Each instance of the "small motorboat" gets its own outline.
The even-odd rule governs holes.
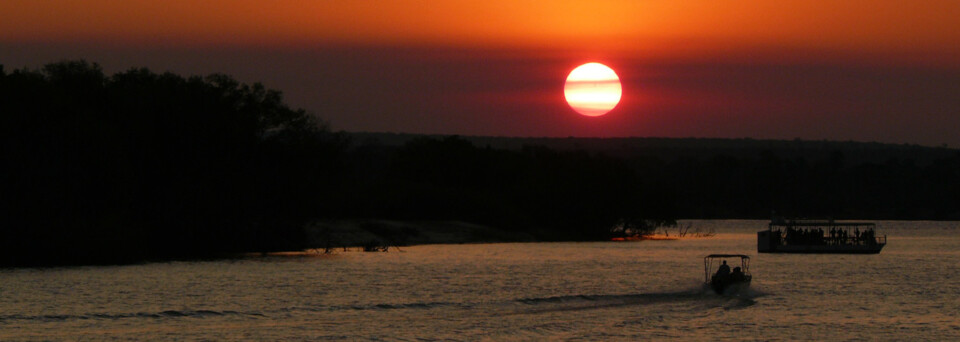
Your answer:
[[[723,295],[731,295],[736,294],[749,288],[752,278],[749,269],[750,256],[739,254],[712,254],[704,257],[705,277],[705,286],[709,286],[715,293]],[[731,270],[731,265],[728,265],[728,259],[734,267]]]

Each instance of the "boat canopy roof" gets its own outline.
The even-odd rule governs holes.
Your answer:
[[[711,254],[705,257],[706,258],[730,258],[737,257],[747,259],[751,258],[750,257],[746,255],[740,254]]]

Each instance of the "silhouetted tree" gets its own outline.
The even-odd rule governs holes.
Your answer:
[[[46,65],[40,70],[15,70],[8,74],[0,72],[0,111],[2,115],[4,158],[3,192],[6,196],[0,231],[4,264],[120,262],[157,257],[201,256],[229,252],[296,248],[303,244],[302,225],[323,211],[324,192],[335,180],[344,139],[330,132],[322,122],[302,110],[294,110],[283,104],[280,93],[257,84],[244,85],[223,74],[186,78],[169,73],[157,74],[145,69],[133,69],[107,77],[98,65],[79,60]]]

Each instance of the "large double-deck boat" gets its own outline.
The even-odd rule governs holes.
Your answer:
[[[855,254],[878,254],[886,243],[886,235],[876,236],[876,224],[868,222],[858,222],[809,219],[792,219],[776,218],[770,222],[767,230],[758,231],[758,252],[763,253],[832,253]]]

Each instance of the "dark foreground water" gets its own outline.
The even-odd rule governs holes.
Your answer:
[[[161,263],[130,266],[0,270],[0,340],[444,340],[644,340],[648,339],[725,340],[960,340],[960,222],[880,222],[881,233],[889,234],[889,244],[880,255],[793,255],[757,254],[755,231],[765,227],[766,221],[692,221],[695,226],[717,228],[716,237],[673,241],[586,243],[543,243],[423,246],[402,248],[402,252],[376,253],[349,252],[319,257],[269,257],[230,261]],[[741,296],[720,296],[702,292],[703,255],[722,252],[752,255],[753,291]]]

